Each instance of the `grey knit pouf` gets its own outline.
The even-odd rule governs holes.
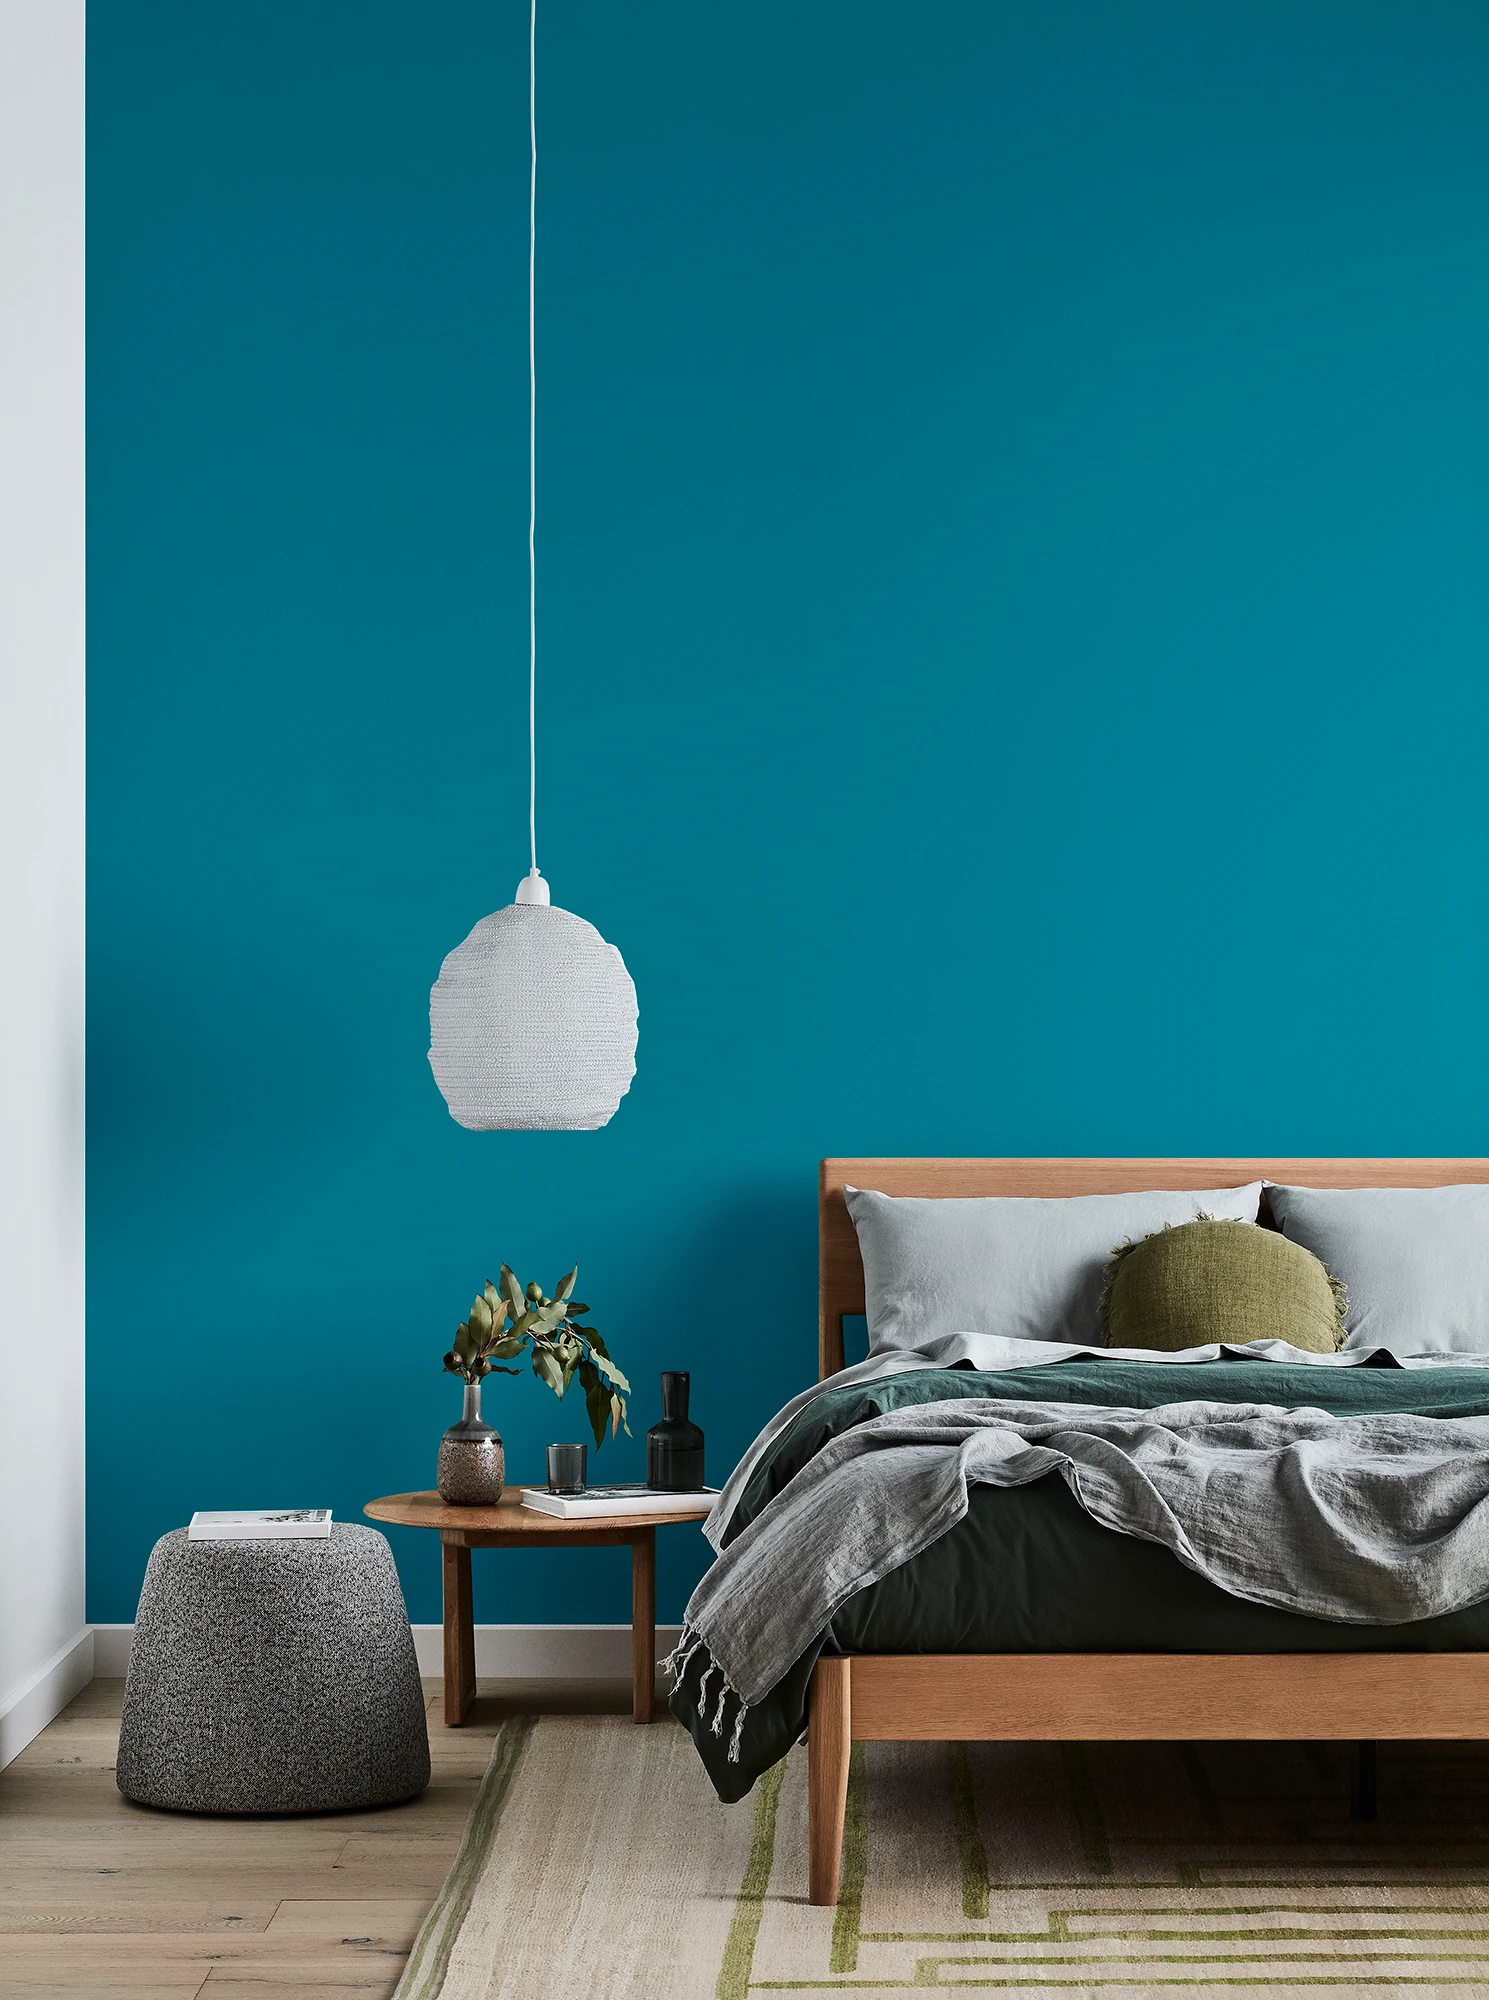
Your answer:
[[[125,1694],[117,1764],[118,1789],[140,1803],[203,1813],[301,1813],[382,1805],[409,1798],[425,1788],[431,1775],[426,1720],[412,1637],[391,1551],[385,1537],[360,1525],[333,1523],[328,1539],[192,1543],[183,1528],[163,1536],[150,1555],[139,1606]]]

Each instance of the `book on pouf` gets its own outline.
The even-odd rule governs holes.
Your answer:
[[[226,1541],[272,1539],[329,1539],[332,1512],[328,1509],[260,1509],[193,1513],[188,1530],[188,1539],[195,1541]]]
[[[522,1506],[563,1518],[575,1519],[676,1512],[689,1514],[712,1507],[719,1490],[705,1487],[688,1493],[648,1488],[645,1484],[631,1483],[605,1486],[588,1486],[581,1492],[570,1494],[553,1493],[544,1488],[521,1488]]]

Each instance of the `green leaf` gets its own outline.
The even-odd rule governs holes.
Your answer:
[[[461,1323],[457,1329],[453,1344],[453,1350],[461,1360],[467,1362],[473,1359],[481,1343],[473,1336],[471,1329],[467,1323]]]
[[[589,1307],[581,1303],[573,1303],[568,1306],[568,1314],[571,1319],[575,1319],[581,1317],[589,1311]]]
[[[602,1356],[595,1362],[601,1373],[618,1389],[627,1394],[631,1393],[631,1386],[623,1373],[607,1356]]]
[[[533,1351],[533,1371],[561,1398],[565,1387],[563,1372],[550,1349],[545,1346],[535,1345]]]
[[[489,1351],[493,1355],[503,1360],[512,1358],[521,1351],[524,1343],[522,1338],[509,1335],[496,1341]]]
[[[556,1301],[560,1304],[566,1304],[572,1294],[577,1276],[577,1265],[560,1282],[555,1295]]]
[[[610,1412],[608,1396],[596,1376],[594,1383],[586,1388],[586,1407],[598,1450],[603,1444]]]
[[[581,1328],[580,1330],[586,1337],[598,1355],[604,1358],[608,1358],[608,1351],[597,1330],[593,1328]]]
[[[502,1291],[512,1306],[514,1317],[522,1314],[525,1306],[523,1289],[509,1266],[504,1263],[501,1267],[500,1282]]]
[[[471,1329],[483,1340],[490,1335],[492,1328],[492,1312],[484,1297],[478,1297],[473,1301],[469,1322]]]
[[[504,1309],[504,1303],[498,1290],[488,1279],[484,1287],[483,1295],[495,1318],[502,1316]]]
[[[488,1370],[492,1372],[499,1372],[514,1376],[519,1375],[522,1371],[518,1369],[510,1368],[491,1363],[486,1363]]]

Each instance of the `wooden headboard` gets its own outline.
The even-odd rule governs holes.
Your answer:
[[[865,1312],[865,1281],[858,1243],[842,1190],[849,1185],[897,1196],[942,1197],[1016,1196],[1055,1197],[1165,1189],[1219,1189],[1267,1179],[1276,1183],[1337,1188],[1435,1186],[1489,1182],[1489,1159],[1106,1159],[930,1158],[926,1159],[828,1159],[821,1162],[819,1204],[819,1380],[844,1367],[843,1317]]]

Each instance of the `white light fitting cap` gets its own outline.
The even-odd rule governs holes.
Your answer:
[[[528,875],[520,881],[515,894],[515,901],[519,904],[548,906],[550,902],[549,886],[537,868],[533,867]]]

